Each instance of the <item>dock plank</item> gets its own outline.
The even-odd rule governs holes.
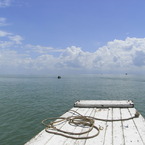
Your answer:
[[[124,121],[120,119],[122,119],[129,118],[134,116],[136,112],[136,109],[132,107],[134,106],[132,101],[114,101],[116,100],[110,101],[106,100],[102,101],[90,100],[91,101],[85,100],[81,100],[83,101],[79,101],[84,105],[86,102],[86,105],[93,105],[90,107],[86,106],[82,107],[76,107],[76,106],[71,109],[85,116],[95,117],[94,118],[95,121],[95,126],[100,127],[100,133],[95,137],[88,139],[73,139],[65,137],[61,135],[57,135],[52,133],[49,133],[44,130],[43,130],[37,135],[24,145],[97,145],[145,145],[145,120],[141,114],[138,118],[129,119]],[[57,128],[67,131],[70,131],[74,133],[83,132],[89,128],[85,127],[83,128],[75,125],[70,125],[68,122],[64,121],[64,122],[57,125]],[[75,135],[75,137],[90,136],[94,135],[97,132],[94,128],[92,131],[84,135]],[[69,111],[62,115],[61,117],[67,117],[74,116],[78,115],[78,114],[70,112],[70,109]],[[103,120],[99,120],[95,119],[96,118],[105,119]],[[102,105],[99,109],[100,103],[102,103],[103,107]],[[110,103],[112,107],[108,107],[109,103]],[[99,105],[98,107],[94,107],[94,105]],[[58,131],[52,130],[56,133]],[[116,119],[120,121],[115,121]],[[117,105],[114,104],[117,103]]]
[[[113,123],[111,122],[107,122],[106,127],[106,129],[104,137],[104,144],[102,145],[113,145]],[[109,120],[113,119],[113,113],[112,115],[113,111],[113,108],[109,108],[109,112],[108,117]]]
[[[89,110],[85,115],[87,116],[94,117],[96,110],[93,108],[89,108]],[[76,142],[75,140],[74,145],[84,145],[87,139],[83,139],[79,140],[81,139],[76,139]],[[88,137],[89,135],[89,133],[79,136],[82,137],[83,136],[84,137]],[[84,132],[85,131],[83,127],[81,130],[81,132]]]
[[[76,107],[80,107],[84,108],[84,107],[88,108],[92,107],[93,109],[94,107],[101,108],[106,108],[104,107],[109,108],[128,108],[126,107],[130,108],[134,107],[134,103],[130,100],[119,100],[121,101],[115,100],[109,100],[111,101],[107,100],[79,100],[81,101],[77,101],[74,105]]]
[[[139,118],[134,118],[133,120],[136,128],[139,134],[141,139],[144,144],[145,145],[145,120],[141,114],[140,113]],[[137,110],[134,108],[129,108],[129,111],[132,117],[136,112]]]
[[[65,141],[64,145],[68,145],[72,144],[79,145],[84,145],[84,143],[85,139],[74,139],[76,140],[69,138]],[[81,115],[88,116],[93,116],[94,112],[94,110],[95,109],[91,108],[86,109],[88,108],[84,108],[85,111],[87,109],[86,113]],[[75,127],[73,131],[74,132],[83,132],[87,130],[88,130],[88,128],[84,128],[80,127],[82,128]],[[87,137],[88,134],[83,134],[85,135],[78,135],[75,137]]]
[[[137,129],[136,129],[135,125],[133,121],[133,119],[129,119],[131,120],[123,121],[123,128],[125,143],[125,145],[144,145],[144,144],[141,139]],[[127,118],[131,117],[130,113],[128,109],[128,108],[124,109],[121,109],[122,118]]]
[[[123,128],[122,123],[122,121],[113,121],[113,144],[116,145],[124,145],[125,143],[123,131],[122,126]],[[116,120],[121,120],[122,119],[121,112],[120,108],[117,108],[113,109],[113,119],[115,120],[118,119]]]
[[[50,139],[56,135],[52,134],[51,134],[45,131],[45,129],[43,130],[33,138],[24,145],[44,145],[48,143],[50,141],[48,140],[52,140]],[[69,111],[67,112],[60,117],[70,117],[68,116],[72,115]],[[71,110],[77,111],[79,109],[77,108],[72,108]],[[58,127],[61,128],[62,128],[64,124],[63,124]]]
[[[101,127],[101,129],[99,135],[93,138],[89,139],[87,139],[85,145],[95,145],[95,144],[99,145],[103,145],[104,141],[104,137],[106,129],[107,122],[98,120],[95,120],[95,126],[100,127]],[[97,108],[96,109],[94,117],[96,118],[107,119],[108,117],[109,110],[108,109],[104,109],[102,108],[103,109]],[[96,130],[93,130],[93,131],[88,134],[91,135],[96,133]]]
[[[57,145],[57,144],[61,145],[65,144],[63,143],[66,142],[67,139],[68,138],[60,135],[54,135],[56,136],[52,136],[54,137],[50,139],[48,143],[48,144],[45,145]],[[68,123],[66,124],[62,127],[62,130],[74,132],[79,132],[80,130],[79,126],[78,128],[74,128],[76,127],[69,125]],[[85,114],[88,110],[86,107],[86,109],[80,108],[76,111],[81,114]],[[71,139],[71,141],[73,142],[72,145],[74,143],[75,139]]]

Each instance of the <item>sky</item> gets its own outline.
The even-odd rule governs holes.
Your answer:
[[[140,73],[144,74],[145,72],[145,0],[0,0],[0,74],[70,74],[101,73]]]

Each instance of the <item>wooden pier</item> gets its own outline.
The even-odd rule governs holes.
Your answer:
[[[128,100],[118,101],[112,100],[114,101],[86,100],[82,100],[76,102],[71,110],[62,115],[60,119],[57,119],[48,126],[33,138],[24,145],[145,145],[145,120],[142,115],[138,113],[134,106],[133,102]]]

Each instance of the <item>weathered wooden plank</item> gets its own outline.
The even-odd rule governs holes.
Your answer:
[[[95,145],[95,144],[99,145],[103,145],[104,141],[104,138],[106,131],[107,122],[98,120],[95,120],[95,126],[96,126],[101,129],[99,135],[93,138],[89,139],[87,139],[85,145]],[[108,110],[107,108],[105,109],[101,108],[103,109],[96,108],[95,114],[94,116],[95,118],[108,119],[109,108]],[[90,135],[95,134],[96,132],[95,128],[93,131],[88,134]]]
[[[91,108],[95,107],[102,108],[108,107],[107,108],[111,107],[109,108],[127,108],[131,107],[130,108],[134,107],[134,103],[130,100],[123,100],[119,101],[115,100],[110,101],[106,100],[79,100],[81,101],[77,101],[74,105],[74,107],[80,107],[84,108],[84,107],[88,108],[93,107]]]
[[[115,121],[111,122],[113,123],[113,144],[116,145],[124,145],[125,143],[124,136],[122,128],[122,122],[120,121]],[[121,120],[122,119],[121,116],[121,112],[120,108],[114,108],[113,111],[113,119],[115,120],[118,119],[116,120]]]
[[[92,108],[90,109],[90,113],[87,113],[86,116],[89,116],[89,117],[94,117],[95,113],[96,113],[96,109]],[[86,140],[88,140],[88,139],[79,140],[78,138],[75,142],[75,145],[84,145],[86,141]],[[88,132],[86,135],[83,135],[87,137],[90,136]],[[84,131],[84,129],[82,129],[82,133]],[[92,132],[93,130],[91,131]],[[91,138],[92,139],[92,138]],[[90,140],[90,139],[89,139]]]
[[[73,139],[49,133],[44,130],[43,130],[37,135],[24,145],[58,145],[96,145],[94,144],[101,145],[145,145],[145,120],[141,115],[137,118],[131,119],[124,121],[107,121],[95,120],[95,126],[103,128],[104,129],[100,131],[99,135],[93,138],[87,139]],[[129,118],[134,116],[136,112],[136,108],[130,108],[134,106],[132,101],[118,101],[114,100],[112,101],[106,101],[86,100],[82,100],[76,103],[75,102],[75,106],[80,105],[80,106],[72,108],[71,110],[74,110],[81,114],[86,116],[90,116],[95,118],[99,118],[108,120],[113,119],[120,119]],[[65,121],[65,122],[58,124],[57,127],[66,131],[77,132],[82,132],[86,130],[88,128],[76,127],[74,124],[73,126],[69,124]],[[84,135],[80,135],[80,137],[85,136],[91,136],[93,135],[97,132],[94,128],[91,132]],[[64,117],[75,116],[77,115],[74,113],[70,113],[69,111],[60,117]],[[85,107],[90,107],[88,106],[91,105],[91,108],[87,108]],[[79,137],[79,134],[74,136]],[[123,108],[123,107],[127,107],[128,108]],[[97,108],[93,108],[93,107],[97,107]],[[108,105],[111,104],[110,106]]]
[[[68,138],[65,142],[64,145],[73,145],[71,144],[80,145],[84,145],[85,139],[74,139],[76,140]],[[95,112],[93,108],[84,108],[84,110],[88,109],[87,110],[85,114],[83,114],[81,115],[88,116],[93,116]],[[72,129],[72,132],[83,132],[89,129],[85,127],[77,128],[79,127],[75,127],[73,131]],[[83,134],[85,135],[78,135],[75,137],[87,137],[88,134]]]
[[[123,128],[125,143],[125,145],[144,145],[144,144],[141,139],[137,129],[136,128],[135,123],[134,125],[133,119],[129,119],[131,120],[123,121]],[[122,118],[130,118],[131,116],[129,111],[126,107],[126,109],[121,109]]]
[[[55,135],[54,137],[53,135],[53,139],[52,137],[46,145],[57,145],[57,144],[61,145],[65,144],[63,143],[66,142],[67,139],[68,138],[60,135]],[[71,125],[67,123],[60,129],[67,131],[74,132],[72,133],[79,132],[80,131],[80,127],[75,128],[75,126],[71,126]],[[85,108],[81,108],[76,111],[81,114],[85,114],[88,110],[88,108],[84,109]],[[70,140],[74,142],[76,140],[72,139]]]
[[[49,143],[49,139],[50,141],[52,137],[56,135],[48,133],[44,130],[46,129],[43,130],[33,138],[24,145],[45,145],[48,141]],[[67,112],[60,117],[67,117],[73,115],[69,112]],[[79,109],[77,108],[72,108],[71,110],[77,111]],[[62,124],[58,127],[60,128],[63,127],[64,124]]]
[[[133,121],[138,132],[142,141],[144,144],[145,145],[145,120],[141,114],[140,114],[138,118],[134,118]],[[135,116],[133,115],[135,114],[137,110],[134,108],[129,108],[129,113],[130,111],[131,116]]]
[[[102,145],[113,145],[113,123],[111,122],[107,122],[106,126],[106,130],[104,138],[104,144]],[[108,117],[109,120],[113,119],[113,113],[112,115],[113,111],[113,108],[109,108],[109,112]]]

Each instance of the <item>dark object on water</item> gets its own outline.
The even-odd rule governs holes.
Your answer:
[[[128,75],[126,72],[125,75]]]
[[[61,79],[61,76],[58,76],[58,79]]]

